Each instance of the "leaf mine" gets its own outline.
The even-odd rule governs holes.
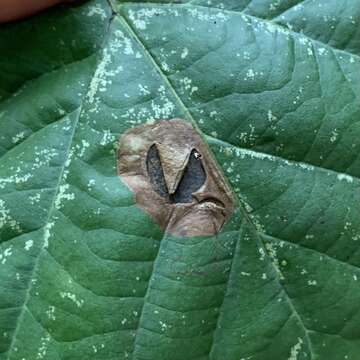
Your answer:
[[[173,119],[168,121],[164,120],[153,124],[141,125],[125,132],[120,141],[118,153],[118,172],[121,178],[133,192],[136,204],[146,212],[168,233],[180,236],[204,236],[217,234],[233,212],[234,204],[232,195],[221,173],[200,136],[190,124],[180,119]]]

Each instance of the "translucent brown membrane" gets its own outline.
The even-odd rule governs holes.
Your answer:
[[[167,233],[178,236],[205,236],[217,234],[234,210],[234,203],[232,194],[215,162],[212,158],[206,145],[191,124],[180,119],[173,119],[160,121],[153,124],[144,124],[126,131],[120,139],[118,153],[118,172],[121,178],[133,192],[136,204],[153,218]]]

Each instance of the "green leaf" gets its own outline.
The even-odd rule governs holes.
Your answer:
[[[355,0],[227,0],[222,2],[197,0],[162,3],[92,1],[56,8],[27,20],[0,27],[0,310],[0,360],[116,360],[201,360],[358,360],[360,349],[360,221],[360,155],[360,77],[359,2]],[[149,216],[135,206],[133,196],[116,172],[116,144],[121,134],[129,128],[150,121],[179,117],[191,122],[202,132],[238,199],[238,208],[217,237],[178,238],[164,234]]]

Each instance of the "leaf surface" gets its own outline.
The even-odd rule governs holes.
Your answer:
[[[60,7],[20,23],[1,26],[0,34],[0,221],[0,360],[62,359],[211,360],[319,360],[358,359],[360,348],[360,272],[359,227],[360,73],[359,22],[360,6],[357,1],[268,0],[208,2],[196,0],[173,3],[121,2],[92,1],[70,7]],[[154,222],[135,205],[132,194],[116,174],[116,141],[126,129],[146,122],[176,117],[186,119],[200,130],[238,198],[237,210],[218,236],[185,238],[164,235]]]

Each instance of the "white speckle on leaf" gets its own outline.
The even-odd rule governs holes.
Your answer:
[[[87,187],[89,192],[90,190],[91,192],[93,185],[95,185],[96,181],[95,179],[94,179],[90,179],[88,182]]]
[[[265,257],[265,252],[263,248],[261,248],[263,247],[259,248],[259,250],[258,250],[260,254],[260,260],[263,261],[264,261]]]
[[[246,73],[246,78],[254,79],[253,78],[255,77],[255,73],[253,69],[248,69]]]
[[[270,110],[268,110],[267,117],[268,121],[271,122],[276,121],[277,119],[277,117],[273,115],[272,111]]]
[[[49,166],[50,163],[52,159],[58,155],[57,151],[53,149],[42,149],[34,152],[36,156],[33,163],[31,167],[31,170],[35,170],[45,166]]]
[[[339,134],[338,133],[336,127],[332,132],[332,134],[330,138],[330,142],[333,143],[337,140]]]
[[[168,325],[164,322],[160,320],[159,323],[161,327],[161,329],[163,332],[167,330]]]
[[[18,184],[25,183],[33,176],[31,173],[21,174],[22,171],[20,167],[17,167],[15,170],[15,174],[8,176],[10,177],[0,178],[0,189],[5,188],[6,185],[9,184],[13,183]]]
[[[30,249],[33,245],[33,240],[29,239],[31,240],[27,240],[25,243],[24,249],[27,251],[31,250]]]
[[[19,142],[19,141],[25,137],[25,132],[23,131],[19,133],[12,137],[12,142],[15,144]]]
[[[279,261],[277,257],[277,250],[275,245],[270,243],[266,243],[265,246],[267,250],[269,256],[280,279],[283,280],[285,279],[280,269]]]
[[[315,280],[308,280],[308,282],[307,282],[309,286],[316,286],[317,285],[317,281]]]
[[[89,112],[97,112],[98,108],[99,99],[95,97],[98,91],[99,85],[104,87],[109,83],[106,79],[107,74],[106,67],[111,61],[111,57],[107,50],[108,49],[104,49],[103,56],[97,67],[93,77],[90,83],[88,92],[86,96],[89,103],[96,105]]]
[[[300,338],[298,338],[298,342],[291,348],[290,357],[289,356],[288,360],[296,360],[298,359],[298,355],[301,349],[303,342],[304,341]]]
[[[45,359],[46,353],[47,353],[48,345],[50,341],[50,335],[46,335],[46,336],[41,338],[41,341],[40,346],[38,350],[37,357],[37,359]]]
[[[102,138],[100,142],[100,145],[105,146],[111,143],[115,140],[115,136],[112,134],[110,130],[105,130],[104,129]]]
[[[66,113],[64,109],[60,108],[57,109],[57,110],[60,116],[61,115],[65,115]]]
[[[190,15],[198,20],[207,22],[211,21],[216,24],[217,22],[218,21],[222,23],[227,21],[230,17],[228,15],[221,11],[217,12],[202,10],[195,8],[188,8],[187,11]]]
[[[269,8],[270,11],[274,11],[277,10],[278,6],[281,5],[281,0],[275,0],[274,2],[270,3]]]
[[[293,162],[288,160],[283,159],[279,159],[275,156],[247,149],[234,147],[227,145],[220,149],[220,152],[225,152],[229,156],[236,156],[242,159],[248,157],[254,159],[267,160],[273,162],[280,162],[285,164],[289,166],[297,167],[307,171],[312,171],[315,169],[314,166],[308,164],[302,163]],[[255,135],[250,134],[254,140]],[[242,138],[244,139],[245,134]],[[253,131],[253,129],[250,130]]]
[[[243,59],[248,60],[250,60],[251,57],[249,52],[248,51],[244,51],[243,54]],[[240,54],[239,55],[240,57]]]
[[[349,183],[352,183],[353,181],[353,177],[349,175],[345,174],[338,174],[337,177],[338,180],[341,181],[345,181]]]
[[[161,62],[161,67],[163,71],[168,72],[170,72],[170,68],[168,64],[164,61]]]
[[[180,80],[180,84],[182,84],[183,88],[183,93],[185,90],[189,90],[191,89],[191,85],[192,81],[190,78],[186,77],[185,77],[181,79]]]
[[[318,48],[318,52],[320,56],[326,55],[328,52],[328,50],[327,49],[322,47],[323,48]]]
[[[5,202],[1,199],[0,200],[0,229],[7,225],[12,229],[18,232],[21,232],[20,224],[11,216],[10,211],[6,206]]]
[[[89,10],[87,14],[88,17],[91,17],[95,15],[99,15],[103,21],[104,20],[106,19],[106,13],[104,9],[99,6],[101,5],[97,4],[89,8]]]
[[[12,245],[9,246],[9,247],[5,249],[1,254],[0,252],[0,258],[1,264],[5,264],[7,260],[7,258],[11,256],[12,254]]]
[[[82,307],[84,303],[84,300],[82,299],[78,299],[75,294],[68,292],[60,292],[60,296],[64,299],[66,298],[70,300],[75,303],[77,307]]]
[[[90,143],[87,141],[83,139],[82,138],[81,143],[82,145],[80,151],[78,155],[79,157],[83,157],[87,148],[90,147]]]
[[[66,192],[70,187],[70,185],[68,184],[64,184],[60,185],[58,194],[57,195],[55,201],[55,207],[56,209],[60,209],[62,207],[64,199],[65,200],[74,200],[75,198],[75,194],[73,193],[66,193]]]
[[[188,56],[189,52],[188,48],[186,47],[185,47],[182,52],[181,54],[181,58],[184,59]]]
[[[146,85],[145,86],[141,84],[138,85],[138,86],[141,94],[146,95],[152,94],[151,93]]]
[[[120,118],[126,118],[128,123],[136,125],[145,121],[146,122],[150,123],[158,119],[171,118],[175,109],[175,105],[169,98],[166,90],[164,86],[160,85],[158,89],[159,96],[155,99],[151,100],[150,105],[146,107],[143,106],[138,109],[132,108],[128,109]]]
[[[125,35],[122,31],[116,29],[115,34],[117,38],[110,45],[110,49],[112,53],[115,53],[118,49],[123,48],[125,56],[126,55],[133,55],[134,51],[132,45],[132,41],[127,37]]]
[[[55,319],[56,321],[55,312],[55,306],[49,306],[47,310],[46,309],[46,313],[49,319],[54,321]]]
[[[41,198],[41,194],[39,193],[36,194],[32,196],[29,196],[29,200],[32,206],[33,205],[36,203],[39,203]]]
[[[48,242],[51,235],[50,232],[51,228],[54,226],[54,222],[49,222],[45,225],[44,230],[44,242],[43,247],[46,248],[48,247]]]
[[[138,11],[128,10],[129,18],[133,23],[136,28],[140,30],[144,30],[146,29],[148,24],[148,20],[155,16],[163,15],[165,12],[164,10],[157,8],[153,8],[155,9],[142,9]]]
[[[174,112],[175,108],[175,106],[172,101],[170,101],[166,95],[165,87],[164,86],[160,86],[158,90],[159,90],[160,96],[160,100],[162,101],[162,105],[158,105],[153,100],[151,103],[151,107],[153,111],[155,120],[156,119],[165,118],[170,118],[170,115]]]
[[[299,167],[305,170],[312,171],[314,170],[314,166],[307,164],[303,163],[299,163],[297,164],[298,166]],[[292,163],[290,162],[289,162],[290,164]]]
[[[263,22],[253,18],[252,23],[257,26],[254,28],[260,29],[264,29],[267,31],[272,34],[279,33],[286,34],[284,35],[289,35],[289,30],[284,27],[280,27],[277,25],[271,22]],[[246,22],[248,23],[250,22],[248,18],[247,19],[245,14],[243,18],[243,19],[246,18]]]
[[[89,103],[94,105],[93,108],[89,109],[89,112],[99,112],[100,97],[96,96],[98,92],[106,92],[108,85],[112,84],[112,78],[116,76],[119,72],[123,71],[123,67],[119,66],[111,70],[108,70],[107,67],[112,64],[112,55],[116,55],[119,50],[123,50],[124,55],[133,55],[134,51],[132,47],[132,42],[130,38],[126,37],[122,31],[116,30],[114,33],[114,37],[109,43],[108,47],[103,50],[102,58],[97,67],[93,77],[90,83],[89,89],[86,95],[86,97]]]
[[[243,270],[240,274],[243,276],[250,276],[251,274],[247,272],[243,272]]]
[[[198,87],[196,86],[192,86],[192,81],[190,78],[186,77],[185,77],[181,79],[180,80],[180,84],[182,85],[182,89],[181,90],[183,93],[187,91],[188,91],[191,96],[194,92],[198,91]]]

